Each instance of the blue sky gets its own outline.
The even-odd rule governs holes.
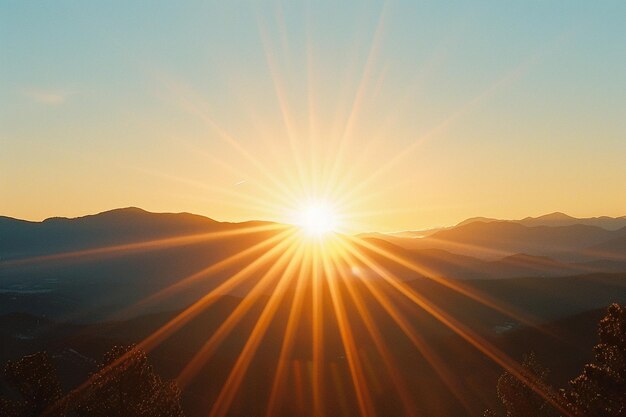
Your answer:
[[[475,215],[521,217],[559,210],[582,216],[626,214],[626,71],[626,3],[617,1],[433,2],[398,1],[380,2],[243,2],[192,1],[182,2],[57,2],[0,2],[0,178],[0,214],[31,219],[60,215],[74,216],[131,204],[153,210],[192,211],[227,220],[281,217],[232,203],[212,186],[222,189],[256,175],[256,168],[220,140],[185,104],[192,96],[219,126],[237,138],[238,143],[270,167],[291,159],[273,76],[280,82],[302,153],[314,153],[317,160],[333,157],[333,131],[347,119],[363,84],[360,106],[344,165],[383,131],[377,150],[367,157],[358,178],[396,156],[435,128],[436,135],[408,154],[371,184],[376,190],[397,183],[383,200],[364,202],[362,210],[376,212],[391,202],[402,214],[372,216],[372,224],[382,230],[450,223]],[[204,152],[241,172],[239,176],[199,157]],[[311,108],[316,109],[314,133],[309,118]],[[207,184],[209,189],[194,189],[191,183]],[[261,191],[245,190],[249,194],[263,199]],[[289,176],[289,167],[275,173]]]

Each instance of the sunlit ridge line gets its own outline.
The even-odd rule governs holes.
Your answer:
[[[255,303],[271,285],[275,276],[289,259],[292,253],[297,249],[293,243],[294,237],[287,239],[282,242],[287,248],[253,286],[246,296],[241,300],[235,309],[210,337],[179,374],[176,379],[179,386],[183,388],[187,386],[190,382],[206,363],[217,348]]]
[[[349,322],[341,296],[337,287],[337,277],[335,273],[337,267],[324,252],[322,255],[323,266],[331,297],[331,301],[337,321],[342,342],[348,363],[357,399],[361,417],[372,417],[376,416],[371,397],[367,387],[365,377],[349,323]]]
[[[247,370],[266,332],[292,279],[293,270],[298,266],[298,262],[302,261],[302,242],[300,245],[294,248],[296,253],[291,257],[285,271],[279,279],[277,284],[262,311],[253,329],[237,359],[237,360],[212,407],[209,417],[225,417],[239,388]]]

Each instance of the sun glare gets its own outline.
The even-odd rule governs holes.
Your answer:
[[[302,208],[298,216],[298,220],[297,224],[308,236],[319,237],[330,233],[336,230],[337,226],[337,218],[336,214],[330,205],[324,202],[317,202],[308,204]]]

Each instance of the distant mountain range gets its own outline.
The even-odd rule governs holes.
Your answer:
[[[96,320],[134,304],[146,296],[173,284],[227,257],[238,253],[276,235],[279,230],[270,230],[275,224],[262,222],[224,223],[193,214],[152,213],[136,208],[125,208],[73,219],[53,218],[40,222],[31,222],[0,216],[0,314],[16,311],[67,318]],[[579,219],[582,223],[568,224],[573,218],[559,214],[518,221],[481,220],[469,221],[419,238],[382,234],[359,235],[372,245],[410,261],[422,269],[421,275],[374,253],[369,255],[407,282],[423,275],[434,275],[457,280],[497,280],[522,277],[561,277],[581,274],[626,272],[626,227],[615,229],[624,218]],[[180,308],[219,284],[261,255],[256,253],[214,273],[153,306],[158,310]],[[256,272],[231,292],[234,296],[244,294],[261,274]],[[598,220],[611,225],[612,230],[584,223]],[[221,236],[215,239],[203,238],[204,234]],[[166,240],[165,244],[142,244],[161,240]],[[199,236],[199,239],[186,240],[185,236]],[[374,275],[370,270],[362,273]]]
[[[419,238],[428,236],[440,231],[476,222],[482,222],[486,223],[493,222],[501,222],[503,221],[520,224],[531,227],[536,226],[563,226],[580,224],[599,227],[608,230],[617,230],[626,226],[626,216],[616,217],[611,217],[605,216],[586,218],[576,218],[560,212],[552,213],[537,217],[528,217],[518,220],[507,220],[484,217],[475,217],[469,218],[453,226],[447,227],[439,227],[421,230],[410,230],[385,233],[384,235],[398,237]],[[375,233],[369,233],[370,236]]]
[[[521,224],[528,227],[541,226],[566,226],[579,224],[599,227],[608,230],[617,230],[626,227],[626,216],[618,217],[615,218],[606,216],[586,218],[576,218],[560,212],[552,213],[537,217],[529,217],[519,220],[508,220],[508,222]],[[485,222],[492,222],[503,221],[498,219],[479,217],[464,220],[456,226],[460,226],[478,221]]]
[[[408,249],[440,249],[459,254],[487,259],[496,259],[521,253],[538,256],[547,256],[563,262],[584,262],[597,261],[601,259],[622,262],[626,261],[626,216],[617,218],[603,217],[577,219],[561,213],[554,213],[540,217],[517,220],[500,220],[485,218],[474,218],[466,220],[453,227],[432,230],[427,233],[419,232],[404,232],[387,234],[377,233],[362,234],[359,236],[381,239]]]
[[[96,320],[127,307],[145,297],[177,282],[222,260],[271,237],[278,232],[269,228],[274,225],[262,222],[226,223],[187,213],[152,213],[136,208],[125,208],[73,219],[54,218],[39,222],[30,222],[4,217],[0,218],[0,312],[18,311],[67,318]],[[239,264],[216,271],[213,275],[188,286],[184,292],[176,293],[158,303],[157,309],[179,308],[195,299],[197,293],[209,291],[251,259],[245,259]],[[250,280],[232,291],[245,292],[255,278],[253,273]]]

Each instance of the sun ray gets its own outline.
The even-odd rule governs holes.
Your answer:
[[[303,250],[303,257],[298,275],[296,279],[296,287],[290,310],[283,340],[279,356],[266,413],[266,417],[271,417],[275,415],[278,405],[279,397],[285,376],[288,369],[289,357],[292,351],[296,332],[301,319],[303,303],[305,295],[305,286],[307,282],[307,278],[311,272],[311,250]]]
[[[239,285],[244,278],[277,257],[284,257],[284,251],[290,247],[295,237],[290,236],[269,250],[208,293],[204,295],[198,300],[141,341],[132,349],[99,371],[97,375],[101,375],[113,372],[133,354],[138,351],[149,352],[169,337],[187,323],[219,299],[220,294],[227,293]],[[51,415],[68,401],[78,396],[91,385],[96,376],[94,375],[51,406],[43,413],[42,417]]]
[[[278,234],[263,240],[244,250],[236,253],[209,266],[177,281],[173,284],[141,300],[122,312],[117,316],[122,317],[141,307],[155,303],[170,295],[187,287],[192,283],[206,277],[210,277],[214,274],[246,258],[283,240],[295,232],[291,229],[287,229]]]
[[[387,271],[383,268],[378,268],[381,272],[380,276],[408,299],[458,335],[486,356],[499,365],[554,407],[558,411],[569,417],[576,417],[569,411],[560,402],[557,395],[548,387],[526,371],[515,361],[502,352],[486,340],[451,316],[411,288],[395,276]]]
[[[174,283],[155,292],[137,301],[125,308],[106,317],[111,320],[124,320],[142,311],[142,308],[154,305],[159,301],[176,293],[182,291],[190,285],[204,278],[209,278],[214,274],[225,269],[238,261],[280,241],[295,233],[294,228],[286,228],[277,234],[267,238],[242,251],[229,256],[190,275],[182,278]],[[71,320],[78,317],[83,317],[97,308],[85,309],[70,315],[63,316],[63,320]]]
[[[491,97],[526,73],[539,59],[546,51],[540,51],[534,54],[497,80],[490,85],[483,91],[465,103],[442,121],[430,129],[396,155],[365,178],[361,180],[359,184],[343,196],[343,199],[349,201],[370,185],[373,180],[388,170],[425,143],[443,132],[450,126],[463,116],[470,112],[480,104]],[[561,42],[563,35],[557,39],[557,43]]]
[[[409,339],[412,343],[426,360],[440,379],[452,394],[463,406],[466,410],[470,409],[467,399],[461,394],[464,392],[458,381],[451,372],[445,362],[435,350],[430,348],[422,336],[414,328],[401,312],[395,307],[393,303],[385,294],[381,289],[376,286],[376,282],[366,279],[361,280],[375,299]],[[389,273],[375,262],[362,253],[355,247],[348,242],[340,242],[352,258],[355,258],[367,267],[372,269],[378,276],[382,278]]]
[[[170,90],[176,94],[182,107],[188,110],[191,114],[195,114],[217,133],[219,138],[236,151],[250,163],[282,193],[282,200],[289,201],[288,196],[293,195],[293,190],[289,189],[285,182],[281,181],[264,165],[247,150],[234,138],[207,114],[207,111],[201,109],[199,105],[194,103],[188,93],[186,94],[171,83],[166,83]]]
[[[171,181],[174,181],[194,187],[201,190],[220,195],[222,204],[226,203],[232,206],[248,209],[252,207],[260,211],[264,214],[274,214],[281,211],[281,204],[277,203],[273,203],[271,199],[255,197],[247,193],[235,191],[236,190],[209,184],[198,180],[167,174],[160,172],[142,169],[137,170],[147,174]],[[255,185],[267,192],[257,181],[254,181],[253,176],[248,176]],[[231,200],[225,202],[223,197],[230,197],[241,201],[239,204]],[[227,167],[231,166],[221,161],[215,159],[214,163]],[[241,173],[231,168],[234,173],[239,174]],[[197,199],[203,197],[196,194]],[[203,198],[208,201],[212,201],[206,198]]]
[[[346,288],[353,303],[356,307],[357,311],[364,323],[369,334],[384,362],[386,368],[398,393],[403,404],[404,410],[407,416],[418,416],[415,412],[416,407],[411,398],[411,394],[406,390],[406,381],[402,380],[397,364],[393,360],[391,353],[385,343],[384,338],[374,321],[364,301],[353,284],[350,278],[341,280]],[[335,262],[340,263],[347,267],[352,263],[345,250],[339,251],[339,256],[334,256]],[[344,245],[345,243],[340,240],[339,244]]]
[[[231,404],[239,388],[247,370],[266,332],[268,327],[276,312],[290,283],[292,282],[292,275],[302,258],[302,243],[294,249],[296,253],[291,256],[285,271],[280,278],[258,319],[239,356],[210,412],[209,417],[222,417],[226,415]]]
[[[330,168],[329,177],[324,181],[328,188],[324,191],[327,194],[336,187],[338,171],[343,161],[343,157],[347,143],[351,138],[354,125],[362,106],[366,89],[366,85],[373,67],[376,55],[379,49],[385,20],[385,14],[387,3],[385,2],[380,12],[377,26],[374,33],[366,61],[356,93],[352,103],[351,109],[339,139],[337,148],[333,152],[335,156],[332,164]]]
[[[93,257],[120,254],[125,254],[133,252],[147,251],[173,247],[190,245],[228,237],[252,233],[284,229],[286,226],[278,224],[263,225],[204,233],[193,234],[138,242],[107,246],[83,250],[63,252],[47,255],[36,256],[11,260],[3,261],[1,265],[5,267],[12,267],[44,262],[56,261],[86,257]]]
[[[389,126],[392,126],[394,117],[398,117],[401,108],[425,81],[427,76],[432,73],[437,66],[443,59],[443,53],[439,52],[432,57],[422,71],[415,76],[412,81],[407,84],[411,87],[404,90],[403,96],[396,100],[396,105],[393,106],[393,112],[389,111],[385,120],[381,123],[377,133],[372,134],[373,139],[368,142],[368,148],[378,144],[384,144],[388,140],[387,133]],[[345,175],[347,178],[354,177],[359,170],[369,161],[364,151],[357,162],[351,165]],[[344,194],[352,183],[346,184],[345,182],[337,185],[336,189],[335,198]],[[371,194],[367,192],[367,197]]]
[[[275,277],[281,273],[281,270],[290,260],[297,248],[292,239],[283,241],[289,243],[286,249],[261,277],[254,286],[239,303],[235,309],[211,336],[178,375],[177,380],[180,387],[186,387],[189,383],[201,369],[219,345],[263,294],[270,289],[272,283],[275,282]]]
[[[537,328],[537,320],[532,318],[521,312],[513,309],[509,306],[504,306],[500,303],[486,295],[452,280],[445,278],[436,272],[425,267],[419,265],[389,251],[372,244],[363,239],[348,237],[354,244],[369,250],[417,273],[424,277],[450,289],[477,302],[493,309],[524,324]]]
[[[312,383],[313,409],[313,416],[319,416],[324,415],[325,406],[322,388],[323,374],[324,346],[324,333],[323,329],[324,319],[322,274],[320,269],[321,257],[319,246],[314,241],[311,248],[312,258],[312,310],[311,314],[312,330]]]
[[[319,195],[319,180],[320,174],[317,170],[319,164],[318,159],[318,150],[316,146],[319,136],[317,106],[316,84],[314,78],[317,73],[314,61],[314,55],[310,14],[306,13],[306,64],[307,86],[307,105],[308,127],[308,137],[309,165],[309,172],[312,194]],[[309,6],[307,3],[307,10]]]
[[[371,396],[367,387],[366,380],[356,346],[347,314],[345,308],[344,300],[337,285],[338,280],[337,267],[332,261],[329,254],[323,252],[322,257],[323,266],[326,279],[330,292],[332,305],[338,324],[341,338],[348,363],[353,384],[357,398],[361,417],[372,417],[376,415],[372,402]]]
[[[296,136],[293,118],[291,114],[284,89],[280,82],[277,65],[275,61],[267,34],[263,25],[259,22],[259,29],[266,59],[269,69],[275,92],[278,102],[287,135],[292,156],[295,165],[297,176],[299,180],[299,184],[303,189],[298,191],[303,193],[305,189],[309,188],[310,186],[304,173],[304,166],[300,157],[301,153],[297,146]]]

